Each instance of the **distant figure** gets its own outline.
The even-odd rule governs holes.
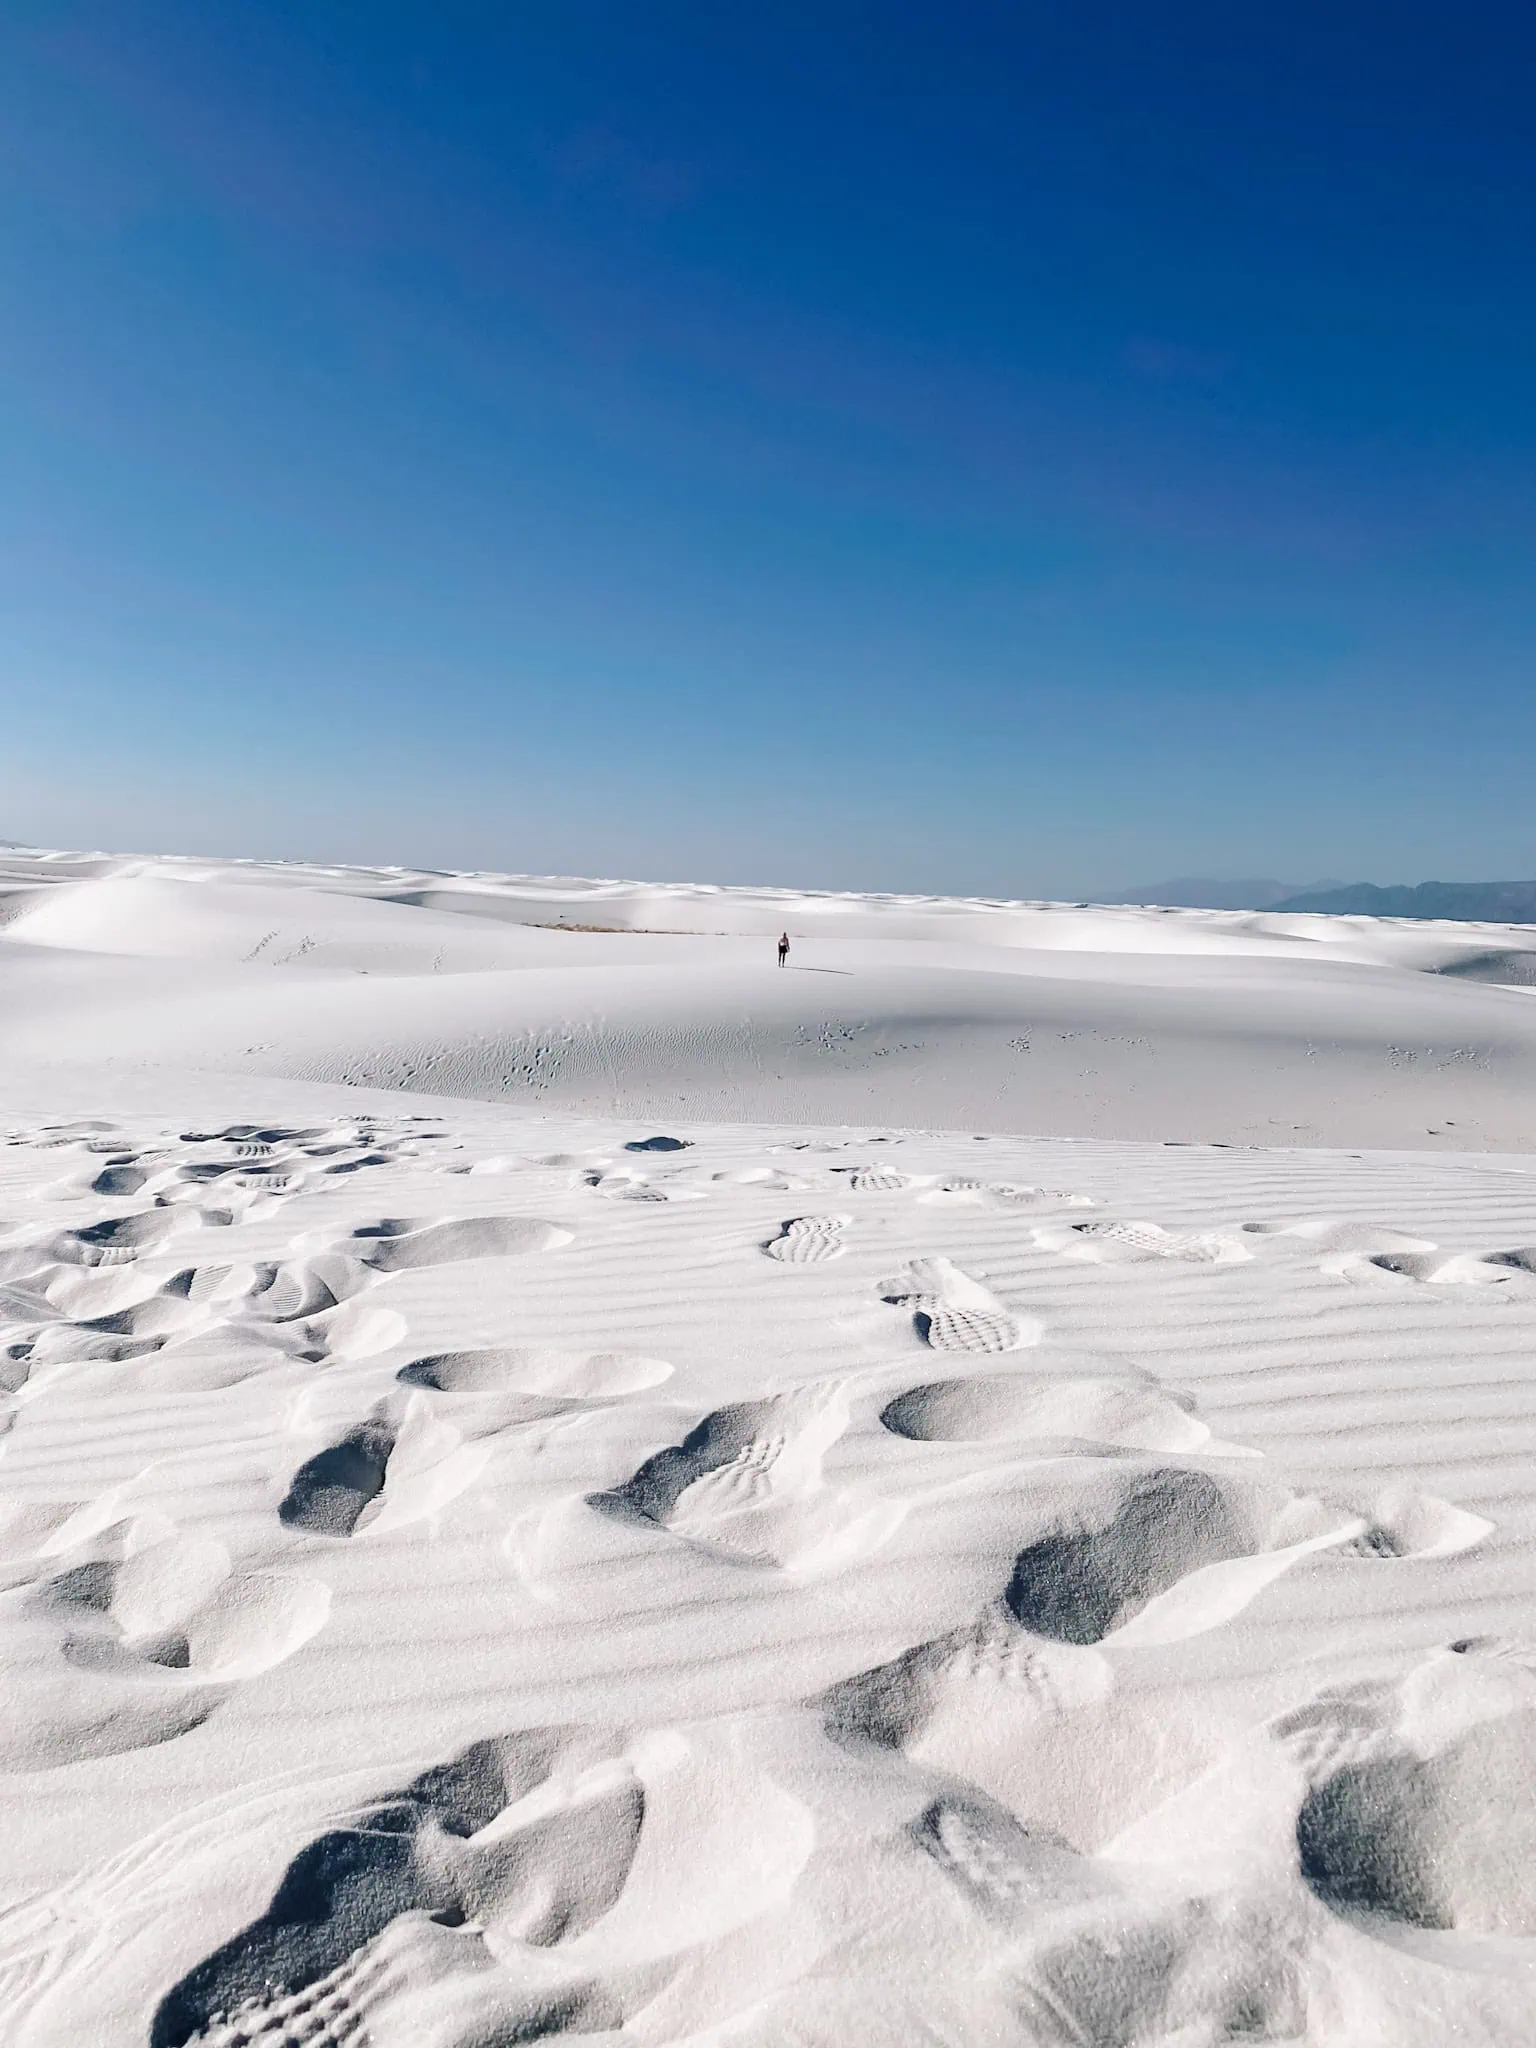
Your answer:
[[[787,933],[781,933],[778,943],[778,964],[781,969],[786,963],[790,947],[790,942]]]

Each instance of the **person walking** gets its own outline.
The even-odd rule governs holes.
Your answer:
[[[789,937],[787,933],[781,933],[778,943],[778,964],[781,969],[786,963],[790,947]]]

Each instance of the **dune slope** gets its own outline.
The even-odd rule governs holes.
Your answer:
[[[1536,934],[1529,929],[1350,918],[1002,903],[208,863],[12,857],[0,869],[0,1050],[16,1062],[71,1062],[122,1073],[162,1067],[333,1081],[605,1113],[869,1121],[1088,1136],[1521,1150],[1536,1147]],[[782,928],[792,936],[788,966],[776,968],[772,942]]]

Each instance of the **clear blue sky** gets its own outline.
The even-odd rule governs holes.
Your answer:
[[[736,6],[688,1],[7,0],[0,27],[0,835],[69,844],[846,886],[1075,894],[1179,872],[1408,879],[1536,875],[1536,16],[1528,6],[1293,0]]]

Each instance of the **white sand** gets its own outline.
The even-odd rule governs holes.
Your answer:
[[[7,2047],[490,2048],[530,2038],[663,2044],[1044,2044],[1064,2048],[1527,2043],[1536,2023],[1536,1007],[1523,981],[1536,931],[676,889],[356,871],[6,856],[0,905],[0,1381],[0,2039]]]

